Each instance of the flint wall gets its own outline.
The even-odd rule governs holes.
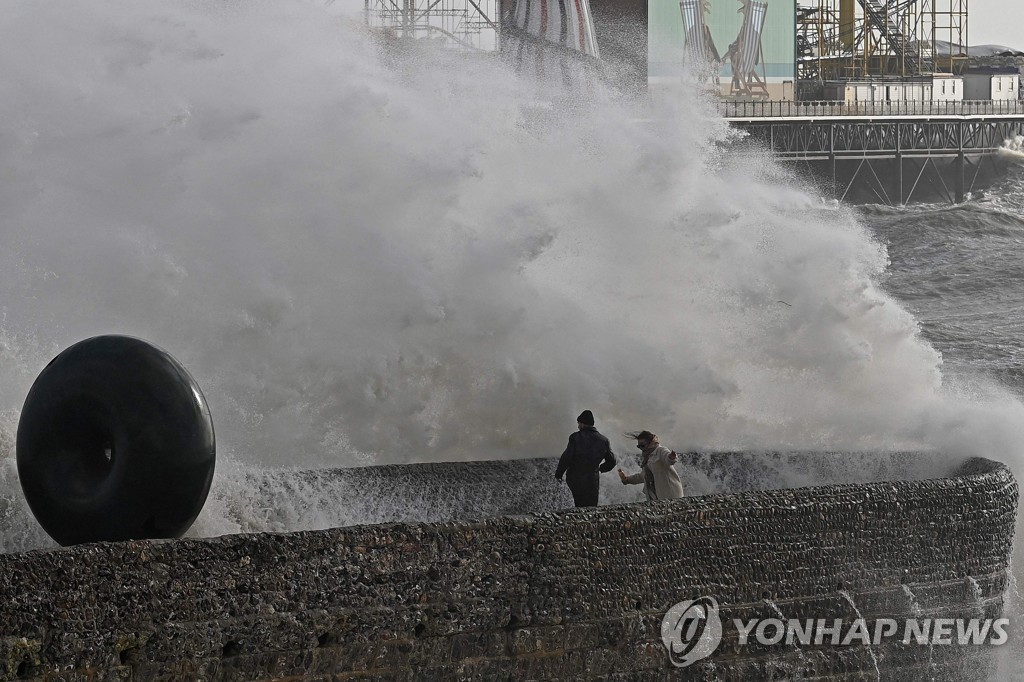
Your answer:
[[[871,646],[741,647],[727,625],[723,643],[711,657],[684,669],[672,668],[661,640],[661,618],[675,602],[707,595],[719,600],[726,623],[735,617],[833,618],[994,617],[1002,612],[1017,501],[1017,484],[1004,465],[972,459],[949,477],[799,488],[686,498],[678,501],[429,523],[396,523],[283,534],[258,534],[159,542],[107,543],[0,556],[0,675],[8,679],[89,680],[218,679],[652,679],[900,679],[983,680],[993,675],[996,663],[984,647],[902,645],[897,641]],[[494,482],[535,478],[538,509],[553,505],[550,461],[434,465],[391,468],[388,478],[409,474],[408,485],[428,486],[474,471],[501,471]],[[533,501],[518,497],[511,502],[526,512]],[[338,474],[367,479],[380,470]]]

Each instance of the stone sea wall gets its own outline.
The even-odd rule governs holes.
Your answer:
[[[1003,465],[974,458],[942,478],[856,483],[690,497],[675,501],[470,519],[471,507],[452,507],[452,521],[387,523],[307,532],[236,535],[210,539],[108,543],[0,556],[0,678],[9,679],[88,680],[217,679],[479,679],[679,679],[990,680],[997,665],[989,647],[903,644],[897,639],[876,645],[742,646],[729,626],[715,654],[686,668],[673,668],[661,639],[661,620],[673,603],[702,596],[715,597],[728,624],[732,618],[881,618],[996,617],[1002,613],[1018,494],[1016,481]],[[510,503],[524,512],[551,507],[564,493],[550,482],[553,461],[395,466],[386,472],[391,483],[436,490],[439,481],[476,480],[481,495],[502,496],[503,483],[520,490]],[[342,472],[367,489],[382,471]],[[529,500],[523,480],[534,481],[540,499]]]

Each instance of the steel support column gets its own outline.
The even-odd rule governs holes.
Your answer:
[[[964,123],[960,122],[957,126],[957,139],[958,153],[955,165],[955,192],[956,194],[955,203],[962,203],[965,198],[965,165],[964,142]]]

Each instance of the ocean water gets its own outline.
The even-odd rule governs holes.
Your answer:
[[[882,283],[920,323],[923,337],[942,355],[944,380],[996,385],[1018,398],[1024,396],[1024,212],[1024,165],[1010,165],[1006,175],[962,205],[914,205],[893,209],[885,207],[864,207],[859,211],[875,236],[887,247],[891,263]]]
[[[622,433],[647,428],[676,450],[785,449],[844,451],[929,450],[942,458],[978,455],[1007,461],[1019,474],[1024,457],[1022,262],[1024,170],[1015,167],[998,185],[960,206],[850,207],[827,201],[772,158],[728,153],[736,135],[696,93],[644,110],[596,87],[567,100],[521,79],[498,61],[435,55],[399,56],[384,49],[344,9],[319,2],[205,2],[198,0],[107,0],[102,3],[8,1],[1,17],[0,86],[0,550],[13,551],[53,546],[26,509],[17,479],[13,446],[22,402],[37,373],[65,346],[101,333],[144,337],[177,357],[199,381],[211,407],[218,435],[218,468],[209,500],[190,535],[325,527],[369,519],[329,485],[299,484],[275,472],[401,462],[558,456],[580,410],[591,409],[619,452],[633,452]]]

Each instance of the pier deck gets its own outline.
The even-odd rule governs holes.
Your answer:
[[[844,103],[750,102],[720,102],[720,112],[731,124],[748,132],[750,142],[773,152],[777,158],[801,164],[840,201],[852,196],[895,206],[935,196],[953,202],[962,202],[967,194],[1006,169],[998,153],[1006,141],[1024,133],[1024,101],[999,102],[954,102],[902,107],[911,103],[848,105]]]

